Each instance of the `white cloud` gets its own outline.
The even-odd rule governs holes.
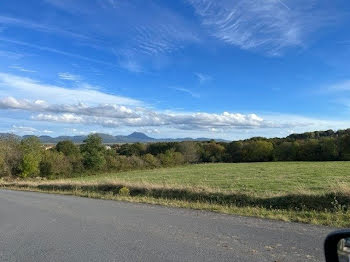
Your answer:
[[[82,102],[88,104],[102,104],[106,103],[109,104],[132,105],[142,105],[140,101],[126,97],[103,93],[97,90],[82,87],[77,89],[73,89],[41,83],[32,79],[5,73],[0,73],[0,88],[2,97],[16,95],[23,99],[24,98],[35,100],[55,101],[55,103],[65,104],[69,104]]]
[[[145,3],[138,1],[117,1],[113,0],[103,1],[88,1],[90,2],[82,1],[64,2],[56,0],[46,0],[48,3],[69,13],[78,14],[84,14],[85,18],[84,22],[78,26],[75,24],[71,27],[89,32],[89,35],[102,35],[107,40],[105,45],[111,49],[115,48],[119,51],[121,56],[126,51],[136,54],[154,55],[167,53],[182,49],[185,44],[198,41],[198,38],[193,27],[185,18],[174,11],[154,1],[149,1]],[[122,43],[118,46],[109,44],[116,39]],[[118,24],[118,30],[115,29],[115,24]],[[119,40],[118,37],[122,37],[123,41]]]
[[[72,53],[53,48],[46,46],[39,45],[17,40],[1,37],[0,36],[0,40],[9,43],[23,46],[40,50],[57,54],[73,58],[90,62],[107,66],[114,67],[116,66],[116,64],[89,57],[80,55],[75,53]]]
[[[68,104],[60,105],[57,104],[51,105],[46,102],[41,100],[31,101],[23,99],[19,100],[12,97],[7,97],[0,100],[0,109],[17,109],[35,112],[65,113],[84,115],[91,116],[100,116],[114,118],[135,118],[139,115],[133,110],[125,106],[103,104],[98,106],[89,106],[81,103],[72,105]]]
[[[128,98],[111,95],[89,88],[72,89],[51,85],[44,84],[29,78],[20,77],[8,74],[0,73],[0,109],[7,110],[19,110],[34,114],[29,118],[33,121],[42,121],[52,123],[76,124],[82,126],[98,126],[106,128],[131,128],[143,129],[156,134],[158,131],[164,133],[164,130],[181,130],[185,132],[215,133],[226,134],[235,130],[298,130],[302,131],[316,129],[324,129],[344,127],[349,124],[345,121],[341,122],[278,114],[272,115],[245,114],[229,112],[218,113],[198,112],[178,112],[164,111],[146,108],[142,102]],[[25,132],[32,132],[28,128]],[[17,131],[21,129],[18,125]]]
[[[9,66],[9,68],[19,70],[17,71],[26,72],[34,73],[37,71],[27,69],[20,66],[14,65],[13,66]]]
[[[54,114],[42,113],[31,117],[34,120],[64,123],[68,123],[90,125],[99,125],[105,127],[123,127],[127,126],[132,127],[171,127],[176,129],[191,130],[211,130],[212,128],[235,129],[266,128],[280,127],[279,125],[265,121],[261,118],[254,114],[250,114],[246,115],[229,113],[225,112],[221,114],[198,113],[188,114],[168,114],[153,112],[145,112],[145,113],[136,118],[114,118],[90,116],[67,113],[59,114]]]
[[[48,134],[52,132],[46,132],[48,125],[64,126],[69,127],[72,133],[79,133],[81,129],[88,133],[92,130],[99,130],[105,132],[109,129],[128,130],[139,130],[143,132],[156,135],[159,133],[177,137],[185,135],[188,136],[210,136],[215,133],[219,137],[235,139],[253,136],[265,136],[269,137],[278,136],[285,136],[293,132],[301,133],[307,131],[346,128],[350,125],[349,121],[340,121],[305,117],[293,115],[275,114],[271,114],[260,116],[253,114],[245,114],[224,112],[219,114],[202,112],[198,113],[184,112],[165,112],[146,109],[139,107],[132,107],[123,109],[117,105],[110,105],[88,106],[80,104],[70,105],[58,105],[52,104],[39,100],[35,101],[23,100],[19,100],[12,98],[0,99],[0,109],[13,110],[19,110],[35,113],[24,121],[36,126],[35,121],[39,121],[44,122],[45,129],[43,131],[31,129],[24,126],[14,126],[11,131],[15,133],[23,133]]]
[[[0,56],[3,57],[10,59],[11,59],[17,60],[22,58],[26,55],[20,53],[8,51],[2,50],[0,50]]]
[[[195,73],[196,78],[197,77],[200,84],[203,84],[212,80],[212,77],[209,75],[201,73]]]
[[[0,15],[0,24],[2,24],[14,26],[31,29],[37,31],[49,33],[57,34],[65,36],[83,39],[88,39],[88,37],[84,36],[84,35],[55,27],[50,25],[46,25],[42,23],[37,23],[33,21],[29,20],[21,19],[9,16]]]
[[[0,98],[0,109],[15,110],[21,110],[29,112],[35,112],[40,113],[31,117],[34,120],[46,121],[53,122],[82,124],[87,125],[92,124],[107,127],[119,127],[123,126],[138,127],[169,127],[187,130],[208,130],[212,128],[241,129],[275,127],[281,127],[278,123],[269,122],[254,114],[244,114],[224,112],[220,114],[210,113],[190,113],[161,112],[139,107],[127,107],[122,105],[112,104],[88,105],[80,103],[78,104],[51,104],[42,100],[37,100],[33,101],[24,99],[18,99],[11,97]]]
[[[78,75],[73,74],[66,72],[61,72],[63,73],[58,73],[59,78],[64,80],[75,81],[80,81],[81,79],[82,78]]]
[[[129,57],[123,57],[119,63],[119,66],[131,72],[136,73],[140,73],[144,72],[144,70],[140,63],[139,63],[135,60],[134,60]]]
[[[159,129],[155,128],[151,129],[143,127],[142,128],[141,126],[140,131],[148,134],[159,134],[161,133]]]
[[[11,131],[11,132],[16,133],[17,133],[34,134],[39,131],[36,128],[24,126],[19,126],[13,125]]]
[[[350,90],[350,80],[345,80],[343,81],[338,83],[330,86],[328,89],[330,91],[346,91]]]
[[[188,0],[192,5],[196,13],[200,18],[202,23],[213,36],[225,42],[239,47],[243,49],[257,49],[262,50],[271,55],[278,55],[283,48],[295,46],[302,46],[306,37],[309,33],[325,23],[328,14],[321,14],[315,7],[315,1],[285,0],[270,0],[264,1],[248,0],[226,1],[204,0]]]
[[[188,89],[180,87],[168,87],[171,89],[182,92],[188,94],[193,97],[195,98],[199,98],[200,96],[199,94]]]

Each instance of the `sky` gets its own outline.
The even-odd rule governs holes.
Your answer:
[[[1,1],[0,10],[0,132],[10,132],[20,135],[83,135],[94,132],[116,135],[125,135],[138,131],[156,138],[204,137],[234,140],[256,136],[283,137],[293,133],[320,130],[350,128],[350,2],[346,0],[159,0],[23,0]]]

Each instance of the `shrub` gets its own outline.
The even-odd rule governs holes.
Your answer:
[[[167,150],[163,155],[163,153],[158,155],[160,161],[162,165],[162,166],[167,167],[183,164],[184,163],[184,159],[183,155],[179,152],[175,152],[174,150]]]
[[[190,163],[197,163],[199,160],[199,149],[198,145],[194,142],[190,141],[186,141],[178,143],[177,147],[177,151],[181,153],[183,155],[184,159],[185,162]]]
[[[96,134],[93,134],[88,136],[84,143],[86,143],[81,146],[81,151],[83,155],[83,163],[85,168],[93,170],[100,170],[104,168],[106,163],[105,156],[104,158],[105,148],[102,143],[102,138]]]
[[[0,140],[0,177],[10,176],[14,176],[19,174],[20,172],[20,167],[22,156],[22,152],[20,146],[20,142],[16,137],[9,135],[11,136],[2,137]]]
[[[21,161],[20,168],[21,173],[20,176],[24,177],[33,176],[37,176],[39,173],[39,166],[41,159],[43,150],[42,149],[40,141],[37,137],[32,136],[30,137],[26,138],[21,141],[21,149],[23,153],[23,156]]]
[[[145,166],[148,168],[155,168],[160,166],[160,162],[159,159],[158,159],[151,154],[148,153],[143,156],[142,157],[143,161],[145,162]]]
[[[72,167],[72,172],[76,173],[80,173],[83,172],[84,168],[83,163],[83,158],[80,151],[79,147],[75,145],[72,141],[68,140],[66,140],[57,143],[56,147],[55,147],[57,151],[62,153],[66,156],[70,163]]]
[[[61,141],[57,143],[56,147],[55,147],[58,152],[62,152],[65,156],[76,156],[80,155],[80,151],[78,147],[71,141],[69,140],[64,140],[66,141]]]
[[[120,189],[118,194],[121,196],[129,196],[130,194],[130,190],[126,187],[125,186]]]
[[[139,156],[143,155],[146,151],[146,145],[141,143],[134,143],[132,144],[125,144],[121,145],[119,149],[118,148],[118,153],[122,155],[128,156],[132,156],[133,155]]]
[[[62,153],[60,153],[56,151],[45,151],[43,155],[42,159],[40,163],[40,176],[45,177],[51,178],[60,177],[68,177],[72,172],[72,166],[68,158]]]
[[[166,153],[166,151],[171,150],[175,150],[176,144],[176,142],[158,142],[156,143],[152,143],[148,145],[147,149],[147,153],[149,153],[155,156],[155,155],[162,154]]]
[[[203,143],[200,152],[200,157],[202,162],[221,162],[223,159],[225,151],[225,147],[220,144],[219,144],[214,141],[209,142],[211,143]]]
[[[243,158],[244,161],[249,162],[253,162],[272,161],[273,159],[273,152],[274,148],[272,143],[267,141],[259,140],[257,141],[250,141],[245,143],[242,150]]]

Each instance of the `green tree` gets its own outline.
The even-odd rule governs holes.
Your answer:
[[[243,160],[243,153],[242,151],[243,147],[243,143],[240,141],[235,141],[228,144],[227,143],[226,149],[226,153],[225,158],[227,162],[242,162]]]
[[[298,160],[303,161],[317,161],[321,160],[321,148],[319,140],[313,139],[309,139],[300,144],[300,146],[298,152]]]
[[[124,144],[118,149],[118,153],[122,155],[130,156],[134,155],[135,156],[140,156],[144,154],[145,154],[146,150],[146,145],[141,143],[135,143],[131,144]]]
[[[61,141],[57,143],[56,147],[55,147],[57,151],[63,153],[68,159],[71,164],[74,173],[78,173],[82,172],[84,168],[83,165],[83,160],[82,155],[78,146],[76,146],[73,142],[69,140],[64,140],[66,141]]]
[[[202,162],[220,162],[223,160],[225,152],[225,147],[220,144],[219,144],[214,141],[210,141],[212,142],[202,144],[200,151],[200,158]]]
[[[81,150],[83,157],[83,163],[85,168],[87,169],[96,170],[100,170],[104,168],[106,162],[104,154],[105,152],[105,148],[103,144],[102,143],[102,138],[96,134],[90,134],[81,146]]]
[[[273,159],[273,145],[271,142],[259,140],[257,141],[250,141],[245,143],[243,147],[242,154],[243,152],[243,160],[247,162],[255,162],[272,161]]]
[[[286,141],[276,145],[274,152],[274,153],[276,160],[281,161],[296,161],[297,159],[297,155],[299,148],[298,149],[299,145],[297,142],[288,142]]]
[[[32,136],[27,138],[26,138],[21,141],[21,147],[23,154],[23,155],[20,166],[21,174],[20,174],[22,177],[35,176],[39,175],[39,166],[41,159],[43,150],[40,141],[37,137]]]
[[[148,154],[143,155],[142,158],[148,168],[155,168],[160,166],[160,162],[158,158],[157,158],[151,154],[148,153]]]
[[[188,163],[197,163],[199,160],[199,148],[197,143],[190,141],[185,141],[177,144],[177,147],[176,151],[180,152],[183,156],[184,157],[184,161]]]
[[[48,150],[43,153],[42,161],[41,159],[40,166],[40,176],[45,177],[51,178],[62,177],[68,177],[72,172],[72,166],[67,156],[60,152]]]
[[[164,153],[159,154],[158,157],[162,165],[163,166],[168,167],[182,164],[184,163],[184,159],[183,155],[179,152],[175,152],[174,149],[170,149],[172,150],[168,150]]]
[[[340,159],[343,160],[350,160],[350,134],[344,134],[346,135],[342,135],[339,140],[339,147]]]
[[[158,142],[156,143],[152,143],[148,144],[147,148],[146,153],[149,153],[155,156],[159,154],[164,153],[169,150],[175,150],[176,144],[176,142]]]
[[[21,146],[20,143],[19,139],[14,136],[10,135],[9,136],[1,137],[0,140],[0,177],[3,176],[15,176],[19,174],[20,172],[20,167],[22,156]]]
[[[69,140],[65,140],[57,143],[56,147],[55,147],[58,152],[62,152],[65,156],[76,156],[80,154],[79,148],[71,141]]]
[[[322,138],[320,141],[320,153],[321,151],[320,159],[318,160],[325,161],[329,161],[338,160],[339,158],[339,152],[337,143],[335,139],[331,137],[326,137],[328,138]]]

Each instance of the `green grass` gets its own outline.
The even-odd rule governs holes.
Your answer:
[[[208,210],[218,212],[275,219],[340,227],[350,227],[350,162],[269,162],[267,163],[208,164],[190,165],[171,168],[122,172],[111,174],[98,174],[67,179],[42,181],[38,180],[32,180],[0,181],[0,186],[15,189],[78,195],[79,196],[149,203],[170,206]],[[125,185],[129,190],[130,196],[119,194]]]
[[[91,176],[75,178],[73,181],[95,182],[101,182],[106,183],[115,181],[122,182],[142,184],[149,184],[182,187],[182,186],[204,188],[224,192],[238,192],[257,195],[276,195],[303,192],[315,194],[325,193],[336,190],[340,187],[345,188],[350,186],[350,162],[268,162],[266,163],[258,163],[208,164],[190,165],[172,168],[165,168],[150,170],[141,170]]]

